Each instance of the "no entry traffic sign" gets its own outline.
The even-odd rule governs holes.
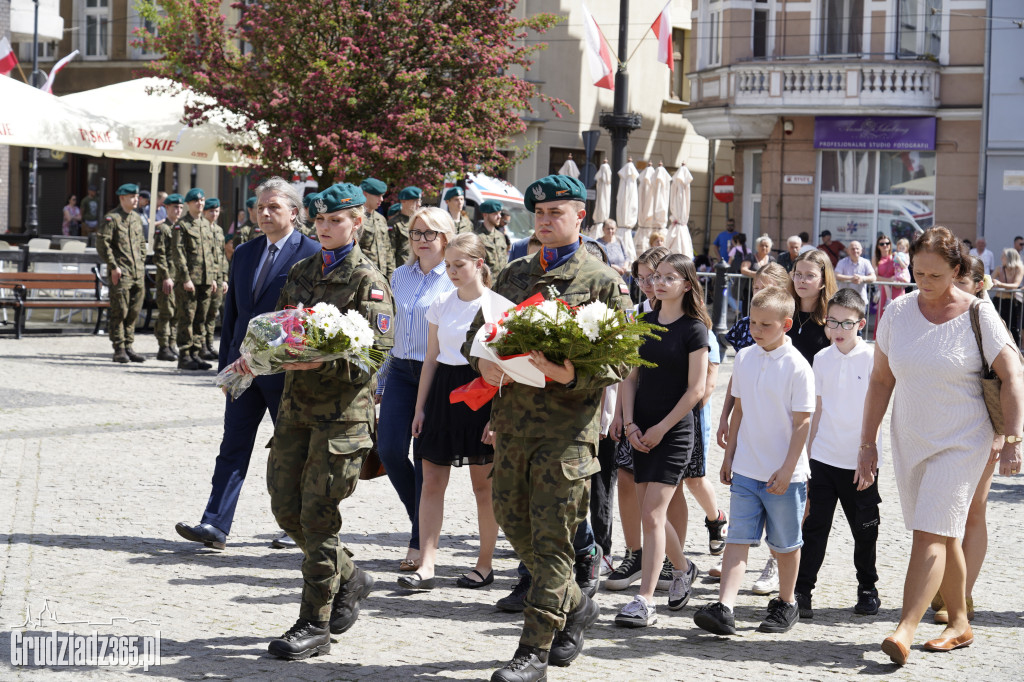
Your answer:
[[[716,179],[713,184],[713,192],[715,198],[724,203],[729,203],[733,201],[734,197],[734,178],[731,176],[722,176]]]

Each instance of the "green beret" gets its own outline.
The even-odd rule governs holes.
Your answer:
[[[444,201],[447,201],[456,197],[464,196],[464,190],[460,187],[456,186],[451,188],[445,193],[443,197]]]
[[[359,186],[364,194],[372,194],[378,196],[383,196],[387,190],[387,185],[382,181],[372,177],[364,180]]]
[[[257,197],[253,196],[251,197],[250,197],[246,200],[245,204],[247,208],[252,208],[256,206],[257,202]]]
[[[179,205],[184,202],[184,198],[179,193],[175,193],[167,196],[164,201],[164,205]]]
[[[399,193],[398,197],[399,201],[418,199],[422,197],[422,192],[420,188],[414,186],[410,186],[402,189]]]
[[[204,206],[204,210],[208,210],[216,208],[220,208],[221,204],[220,200],[217,198],[210,198],[206,200]]]
[[[500,212],[502,209],[502,204],[497,200],[492,199],[482,202],[479,206],[480,212],[487,214]]]
[[[321,192],[311,204],[316,213],[331,213],[364,205],[366,200],[364,195],[360,188],[350,183],[338,183]]]
[[[316,192],[305,195],[302,200],[305,208],[306,208],[310,220],[312,220],[316,217],[317,213],[316,207],[313,203],[315,199],[319,198],[320,194]]]
[[[400,203],[394,203],[389,207],[387,212],[387,216],[390,217],[398,213],[401,208]]]
[[[200,200],[204,198],[204,193],[202,189],[198,188],[191,188],[185,196],[185,202],[189,203],[196,200]]]
[[[135,195],[139,194],[139,188],[137,184],[129,183],[120,186],[116,191],[116,196],[131,195]]]
[[[566,200],[587,201],[586,189],[582,182],[569,176],[561,175],[549,175],[538,180],[531,184],[524,193],[524,204],[527,211],[534,212],[535,204]]]

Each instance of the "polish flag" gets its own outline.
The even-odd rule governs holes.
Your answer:
[[[669,0],[652,25],[652,29],[658,40],[658,61],[666,64],[671,71],[673,67],[672,26],[671,24],[670,11],[671,0]]]
[[[587,57],[594,84],[598,87],[614,90],[614,73],[611,54],[607,44],[602,38],[600,30],[596,22],[584,4],[582,8],[584,17],[584,29]]]
[[[79,50],[74,50],[74,51],[56,63],[51,70],[46,82],[41,89],[44,91],[52,94],[52,89],[54,81],[58,73],[72,60],[79,54]]]
[[[0,39],[0,75],[6,76],[17,66],[18,62],[13,50],[10,41],[6,36]]]

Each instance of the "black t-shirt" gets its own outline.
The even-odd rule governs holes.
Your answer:
[[[825,326],[816,324],[812,318],[812,313],[805,313],[798,310],[795,314],[792,327],[787,334],[791,338],[793,345],[804,357],[813,366],[813,360],[816,353],[830,345],[830,341],[826,335]]]
[[[708,328],[699,320],[685,315],[668,325],[658,321],[659,310],[648,314],[648,321],[668,328],[667,332],[659,332],[660,342],[649,338],[640,349],[641,357],[657,365],[657,367],[640,367],[637,390],[634,406],[634,421],[644,430],[658,423],[673,410],[688,388],[689,353],[709,347]]]

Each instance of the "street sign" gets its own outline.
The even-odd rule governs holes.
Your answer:
[[[714,181],[713,186],[713,191],[715,198],[724,203],[729,203],[733,201],[734,197],[734,178],[731,176],[721,176]]]
[[[806,175],[786,174],[784,177],[784,184],[801,185],[813,185],[814,181],[814,175]]]

